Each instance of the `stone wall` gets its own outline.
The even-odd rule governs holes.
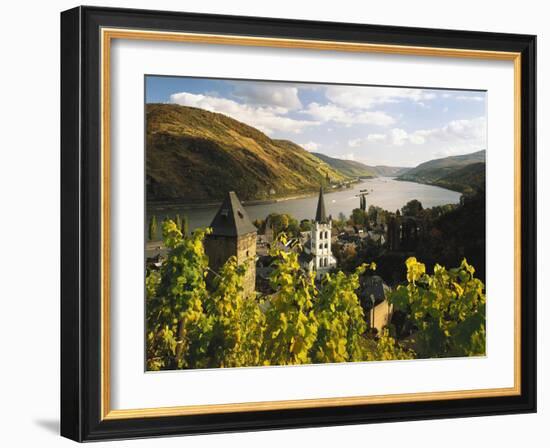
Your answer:
[[[380,334],[382,328],[390,323],[392,315],[393,307],[387,300],[385,300],[373,307],[370,311],[368,316],[369,324],[371,328],[376,328]]]
[[[255,264],[256,252],[256,233],[254,232],[238,237],[230,237],[211,235],[207,236],[204,243],[206,253],[209,259],[209,267],[216,272],[219,272],[225,262],[232,256],[236,256],[239,264],[249,261],[246,272],[243,286],[246,295],[253,293],[255,289],[256,268]]]
[[[237,257],[238,263],[243,263],[248,262],[247,269],[244,280],[244,290],[246,295],[250,295],[255,291],[256,269],[256,233],[249,233],[238,238],[237,245]]]

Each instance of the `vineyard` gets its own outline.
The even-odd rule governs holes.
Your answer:
[[[406,337],[391,324],[378,333],[369,328],[357,293],[361,276],[377,269],[375,263],[364,263],[349,273],[338,271],[327,274],[319,281],[301,269],[296,252],[288,252],[275,245],[270,254],[274,260],[269,280],[273,294],[245,297],[242,286],[247,264],[238,264],[232,256],[218,272],[210,270],[203,242],[210,230],[198,230],[187,236],[174,221],[168,220],[162,223],[163,242],[168,251],[165,260],[158,269],[147,269],[146,280],[146,355],[147,370],[164,370],[394,360],[485,355],[485,303],[484,284],[475,277],[475,269],[464,259],[459,267],[448,269],[437,264],[430,275],[426,270],[426,266],[413,257],[406,259],[407,281],[388,292],[387,299],[401,317],[401,326],[409,329]],[[285,234],[280,234],[280,242],[285,243]]]

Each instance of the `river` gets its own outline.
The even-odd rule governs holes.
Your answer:
[[[357,196],[361,190],[368,190],[367,206],[374,205],[390,211],[398,210],[409,201],[413,199],[419,200],[425,208],[459,202],[461,194],[457,192],[434,186],[404,181],[399,181],[389,178],[380,177],[361,181],[349,189],[325,193],[325,202],[327,213],[337,218],[340,213],[349,216],[354,208],[359,208],[359,200]],[[313,219],[315,215],[318,197],[317,196],[285,200],[273,203],[266,203],[244,206],[251,220],[264,219],[269,213],[286,213],[299,220],[306,219]],[[176,214],[185,215],[188,220],[190,230],[200,227],[205,227],[210,224],[217,211],[219,206],[198,207],[164,207],[154,206],[148,208],[148,221],[151,214],[156,215],[159,221],[166,216],[174,217]]]

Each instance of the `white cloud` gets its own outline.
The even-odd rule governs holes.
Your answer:
[[[308,151],[312,152],[316,152],[320,147],[321,145],[317,143],[310,141],[310,142],[299,144]]]
[[[355,154],[353,153],[347,153],[339,156],[339,158],[346,160],[350,160],[354,161],[355,159]]]
[[[348,141],[348,146],[351,147],[357,147],[361,146],[364,140],[359,138],[355,139],[353,139]]]
[[[348,147],[357,148],[368,146],[373,143],[377,143],[376,148],[380,145],[387,145],[396,147],[411,146],[422,146],[428,149],[432,149],[438,153],[454,154],[482,149],[486,148],[486,122],[484,117],[480,117],[473,119],[454,120],[439,128],[423,129],[410,132],[400,128],[393,128],[385,134],[369,134],[367,137],[354,139],[348,141]]]
[[[326,122],[330,121],[343,124],[349,127],[354,124],[370,124],[380,126],[388,126],[394,123],[395,119],[384,112],[376,111],[353,111],[347,110],[334,104],[330,104],[322,105],[312,101],[302,113],[306,114],[319,121]]]
[[[405,130],[397,128],[395,128],[390,131],[390,140],[393,145],[398,146],[402,146],[406,142],[408,138],[408,134]]]
[[[483,96],[461,95],[459,95],[454,97],[457,100],[462,101],[466,101],[483,102],[485,99],[485,97]]]
[[[232,94],[237,98],[248,104],[260,105],[270,107],[281,107],[289,110],[293,110],[301,108],[302,104],[298,96],[298,88],[278,85],[260,84],[243,84],[239,83],[234,86]]]
[[[386,140],[387,136],[384,134],[369,134],[368,136],[367,134],[366,140],[370,142],[378,142]]]
[[[348,147],[359,147],[371,143],[378,143],[386,141],[388,137],[386,134],[372,133],[374,134],[369,134],[364,138],[359,138],[353,139],[348,141]]]
[[[181,92],[170,95],[170,102],[181,105],[201,108],[213,112],[222,113],[259,129],[267,134],[271,134],[277,131],[296,133],[300,133],[306,127],[319,125],[320,123],[314,121],[298,120],[287,117],[282,115],[287,114],[287,109],[282,107],[265,107],[242,104],[229,99],[185,92]]]
[[[401,102],[406,100],[419,103],[436,98],[435,93],[421,89],[390,88],[378,87],[336,86],[331,86],[326,89],[325,95],[328,99],[339,106],[360,109],[369,109],[377,105],[391,103]]]
[[[472,119],[454,120],[442,127],[408,132],[402,129],[393,128],[390,132],[390,140],[393,145],[398,146],[402,146],[406,143],[417,145],[422,145],[429,143],[439,145],[441,150],[456,148],[484,148],[486,145],[486,122],[484,117]]]

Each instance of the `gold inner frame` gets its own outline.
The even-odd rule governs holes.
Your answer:
[[[101,275],[102,286],[101,311],[101,420],[192,415],[218,413],[309,408],[438,400],[512,396],[521,394],[521,322],[520,318],[521,308],[521,156],[521,53],[507,52],[359,43],[220,35],[146,31],[141,30],[101,28],[101,183],[102,187],[101,198],[101,258],[102,262]],[[309,399],[163,407],[131,409],[110,409],[110,402],[110,243],[110,51],[112,39],[163,41],[223,45],[229,45],[334,51],[374,53],[513,61],[514,69],[514,259],[514,387],[503,388],[361,396]]]

